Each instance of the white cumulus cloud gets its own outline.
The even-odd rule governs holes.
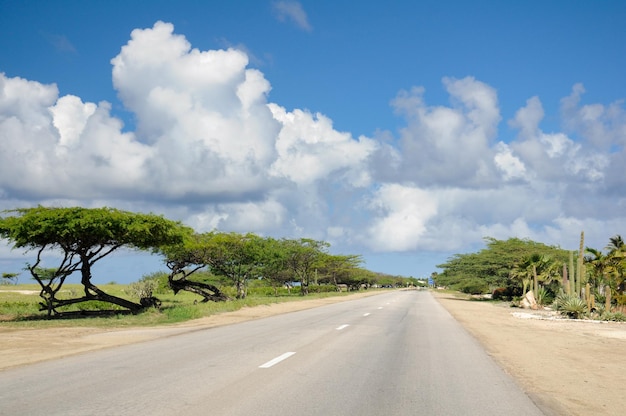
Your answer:
[[[37,205],[113,206],[124,209],[160,213],[203,231],[217,229],[291,237],[309,237],[330,241],[348,252],[373,251],[457,251],[482,242],[483,237],[527,237],[558,245],[571,240],[584,228],[592,241],[624,232],[626,200],[626,117],[622,102],[583,104],[583,85],[576,85],[561,102],[560,113],[564,131],[543,131],[545,112],[539,96],[530,97],[507,124],[514,137],[501,136],[501,112],[496,89],[474,78],[443,78],[443,87],[450,97],[450,105],[428,105],[424,88],[408,86],[392,100],[392,109],[404,119],[399,131],[377,133],[376,137],[354,137],[350,131],[337,131],[330,116],[297,108],[289,109],[271,100],[271,83],[259,69],[250,68],[248,54],[241,49],[197,50],[167,22],[156,22],[153,27],[135,30],[112,61],[113,85],[123,105],[134,116],[134,128],[126,128],[107,102],[88,102],[76,95],[61,95],[57,87],[0,73],[0,209]]]

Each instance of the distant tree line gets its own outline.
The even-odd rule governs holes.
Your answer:
[[[538,304],[545,305],[555,302],[557,307],[565,305],[573,310],[572,315],[588,314],[596,311],[609,312],[616,307],[621,310],[626,304],[626,247],[620,234],[610,238],[604,251],[584,246],[584,233],[582,233],[578,251],[571,251],[526,239],[512,238],[507,240],[485,239],[486,247],[476,253],[455,254],[444,263],[437,266],[443,270],[432,275],[437,286],[443,286],[471,294],[481,294],[492,293],[495,298],[513,299],[521,297],[532,290]]]
[[[250,233],[218,232],[198,233],[183,224],[157,215],[137,213],[110,208],[53,208],[41,206],[4,211],[0,221],[0,236],[10,241],[14,248],[21,248],[35,253],[35,259],[25,266],[40,286],[41,310],[47,312],[49,316],[63,314],[62,307],[95,300],[111,303],[132,312],[137,312],[159,303],[150,290],[141,292],[139,303],[107,294],[92,282],[92,269],[96,263],[122,247],[153,252],[162,256],[168,269],[168,287],[176,293],[182,290],[194,293],[202,297],[202,301],[225,301],[230,298],[215,284],[193,277],[197,271],[207,271],[235,288],[236,298],[245,298],[250,280],[261,281],[271,287],[298,286],[302,295],[308,295],[310,285],[326,284],[336,290],[341,286],[353,289],[367,288],[376,285],[392,286],[416,284],[417,280],[371,272],[361,267],[362,259],[359,255],[334,255],[329,253],[329,243],[310,239],[278,239],[260,236]],[[75,273],[79,274],[84,294],[70,299],[61,299],[57,296],[67,279]],[[59,263],[54,267],[43,267],[44,256],[51,252],[60,255]],[[4,279],[15,279],[15,273],[4,273]]]

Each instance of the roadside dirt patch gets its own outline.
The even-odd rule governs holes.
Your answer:
[[[626,407],[626,397],[621,393],[626,381],[626,374],[623,363],[623,354],[626,348],[626,323],[555,319],[553,315],[540,312],[533,312],[485,302],[463,300],[435,292],[436,298],[477,340],[483,344],[490,355],[504,368],[548,415],[572,415],[576,416],[599,415],[616,416],[624,414]]]

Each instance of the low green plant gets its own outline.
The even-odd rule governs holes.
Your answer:
[[[477,295],[487,293],[489,292],[489,288],[487,284],[483,279],[476,278],[472,278],[463,281],[454,287],[461,292],[468,294]]]
[[[562,293],[558,295],[553,304],[553,307],[562,314],[571,318],[576,319],[580,318],[588,313],[586,302],[582,299],[575,295]]]
[[[155,290],[158,286],[158,282],[154,279],[143,279],[139,281],[131,283],[129,286],[129,294],[138,299],[151,298]]]
[[[538,305],[548,305],[552,303],[554,299],[553,299],[552,295],[549,291],[542,287],[540,287],[537,292],[536,297],[536,301]]]
[[[625,314],[621,312],[604,312],[604,313],[600,315],[600,319],[605,321],[626,322],[626,314]]]

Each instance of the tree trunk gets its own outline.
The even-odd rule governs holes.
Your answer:
[[[245,299],[246,295],[245,285],[243,281],[239,280],[238,279],[236,283],[237,295],[237,299]]]
[[[204,303],[210,301],[227,301],[229,297],[224,294],[216,287],[205,283],[190,281],[184,278],[176,280],[170,277],[169,281],[169,285],[175,294],[182,290],[188,291],[204,297],[202,301]]]

